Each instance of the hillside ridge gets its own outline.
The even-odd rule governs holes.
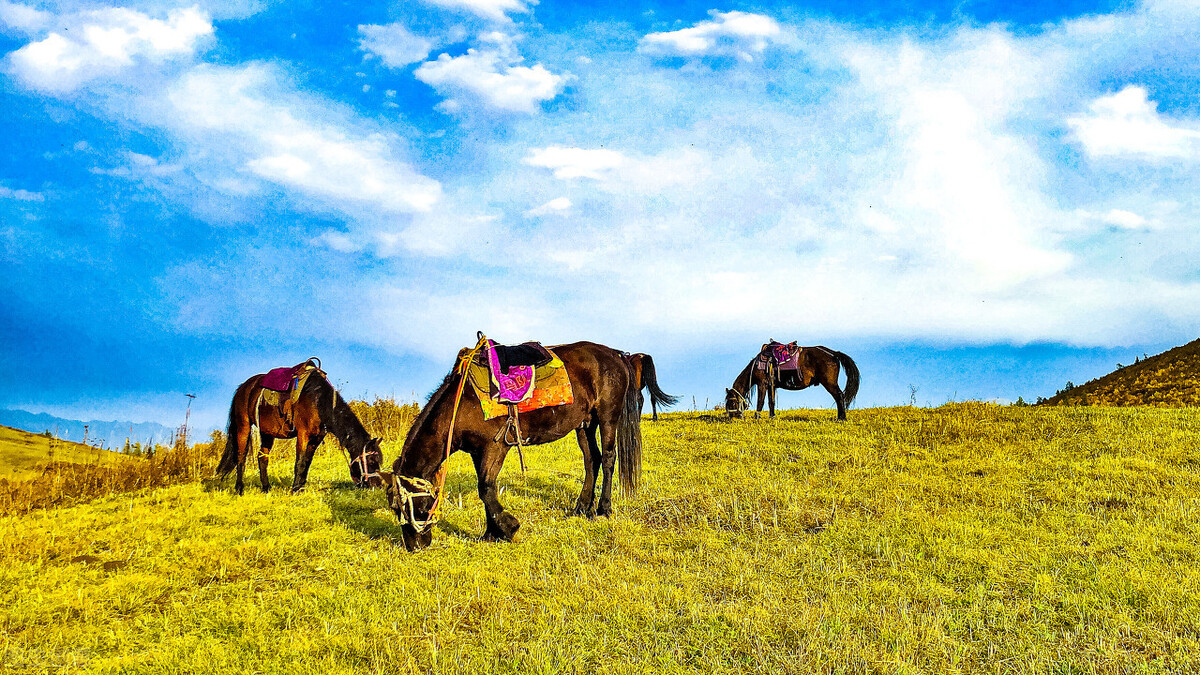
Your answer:
[[[1113,372],[1077,386],[1071,383],[1051,397],[1038,403],[1045,405],[1087,405],[1176,407],[1200,405],[1200,338],[1128,365],[1121,365]]]

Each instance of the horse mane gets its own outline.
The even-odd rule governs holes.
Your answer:
[[[429,396],[426,404],[420,411],[409,428],[401,452],[401,457],[414,439],[415,435],[425,424],[435,408],[439,405],[449,392],[452,384],[456,381],[456,368],[452,368]]]
[[[364,447],[371,436],[359,419],[342,396],[325,377],[320,377],[318,386],[320,390],[318,401],[321,418],[327,420],[326,427],[352,455],[356,450],[361,451],[359,440]]]
[[[749,363],[739,374],[735,379],[731,388],[744,396],[749,396],[752,385],[752,370],[755,364],[756,357],[749,362]],[[739,390],[739,384],[744,386],[744,390]]]

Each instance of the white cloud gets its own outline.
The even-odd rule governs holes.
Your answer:
[[[525,212],[526,217],[538,217],[551,215],[566,216],[573,204],[570,199],[565,197],[558,197]]]
[[[588,179],[603,191],[624,194],[653,194],[671,186],[695,184],[710,176],[713,170],[709,158],[692,148],[672,148],[653,156],[633,156],[609,149],[548,146],[543,148],[532,148],[521,162],[527,165],[549,170],[556,179],[563,180]]]
[[[477,49],[469,49],[466,54],[455,57],[443,53],[435,61],[427,61],[417,68],[414,74],[417,79],[431,86],[447,99],[442,105],[448,111],[463,110],[471,101],[478,101],[487,107],[503,111],[531,113],[536,112],[540,103],[555,98],[562,89],[565,78],[551,72],[540,64],[532,67],[517,65],[523,60],[513,47],[511,37],[496,32],[483,37],[493,46]]]
[[[1155,104],[1148,99],[1146,90],[1139,86],[1128,86],[1119,92],[1096,99],[1089,106],[1089,114],[1068,118],[1067,122],[1089,155],[1093,157],[1138,157],[1148,159],[1191,159],[1200,157],[1200,128],[1194,125],[1170,124],[1161,117]]]
[[[35,32],[49,25],[53,19],[53,14],[25,5],[8,2],[4,0],[0,0],[0,26],[8,28],[12,32],[27,34]]]
[[[0,199],[8,199],[27,202],[44,202],[45,196],[41,193],[28,191],[23,189],[12,189],[0,184]]]
[[[522,0],[424,0],[430,4],[446,8],[465,11],[496,22],[511,22],[508,13],[528,13],[530,4],[537,4],[535,0],[528,1]]]
[[[168,110],[158,112],[160,120],[168,120],[175,130],[191,140],[196,151],[205,153],[207,161],[219,159],[224,151],[233,153],[227,159],[234,162],[237,170],[287,188],[301,198],[311,200],[324,208],[360,219],[372,213],[419,213],[429,211],[442,197],[439,183],[418,173],[412,166],[393,156],[396,140],[381,132],[354,128],[347,114],[318,99],[297,95],[278,84],[278,73],[268,66],[256,64],[238,68],[200,67],[187,74],[167,93]]]
[[[1136,213],[1127,210],[1114,208],[1104,212],[1092,212],[1081,209],[1076,211],[1076,214],[1085,219],[1101,223],[1118,229],[1129,230],[1141,230],[1150,228],[1150,224],[1146,218]]]
[[[552,170],[554,178],[567,180],[577,178],[587,178],[595,180],[601,180],[622,167],[630,164],[630,160],[620,152],[606,149],[586,149],[573,147],[549,146],[544,148],[532,149],[530,153],[522,162],[528,165]]]
[[[69,92],[92,80],[111,77],[141,63],[156,63],[190,57],[213,32],[213,25],[208,15],[196,8],[171,10],[164,21],[136,11],[122,8],[88,11],[65,20],[60,32],[53,32],[42,40],[25,45],[8,56],[8,68],[26,87],[54,93]]]
[[[783,34],[781,27],[773,18],[764,15],[735,11],[724,13],[712,9],[711,13],[712,19],[699,22],[691,27],[674,31],[651,33],[643,37],[639,44],[639,51],[653,55],[693,57],[722,55],[736,57],[744,61],[751,61],[771,44],[780,40]]]
[[[384,65],[393,68],[400,68],[424,60],[435,46],[431,41],[409,31],[403,24],[393,23],[385,25],[358,25],[358,31],[360,36],[359,49],[381,59]]]

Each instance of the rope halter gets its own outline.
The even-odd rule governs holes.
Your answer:
[[[434,485],[429,481],[420,478],[412,477],[394,476],[388,491],[390,505],[396,514],[400,525],[410,525],[419,534],[425,532],[438,522],[438,515],[435,509],[431,509],[426,518],[422,520],[416,517],[415,498],[424,497],[436,498]],[[413,491],[406,488],[403,483],[405,480],[412,485]]]
[[[366,450],[362,452],[348,463],[353,477],[353,467],[358,466],[360,470],[359,476],[355,481],[356,485],[360,487],[367,484],[369,478],[380,478],[378,467],[375,472],[369,471],[368,462],[368,456],[377,456],[379,460],[377,467],[382,465],[383,457],[382,452],[377,449]]]

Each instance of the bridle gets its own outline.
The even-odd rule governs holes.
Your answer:
[[[742,413],[749,409],[750,405],[748,397],[742,394],[735,389],[728,390],[736,396],[736,411]],[[726,407],[726,412],[732,412],[728,405],[729,401],[727,396]]]
[[[376,449],[368,450],[364,449],[357,458],[352,459],[349,464],[351,470],[357,465],[360,469],[360,473],[358,478],[355,483],[360,486],[367,483],[370,477],[380,478],[378,471],[370,472],[368,466],[367,459],[369,455],[375,455],[379,457],[379,464],[381,467],[383,460],[382,452]]]
[[[396,513],[400,526],[409,525],[419,534],[424,533],[439,521],[438,508],[440,501],[440,489],[436,489],[431,482],[421,478],[395,477],[393,483],[390,505]],[[435,499],[434,505],[430,510],[426,519],[422,520],[416,517],[415,508],[415,498],[428,496]],[[416,490],[411,492],[404,486],[402,481],[409,481]]]

